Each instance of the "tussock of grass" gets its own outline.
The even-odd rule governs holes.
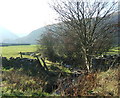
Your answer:
[[[45,83],[46,82],[42,80],[38,77],[35,77],[29,76],[25,74],[24,74],[22,69],[16,70],[12,68],[8,70],[3,70],[2,79],[3,80],[1,84],[3,85],[1,85],[2,87],[2,96],[48,96],[49,94],[42,92],[42,87],[43,87]]]
[[[95,89],[94,87],[94,92],[99,93],[97,94],[101,94],[105,96],[111,96],[109,95],[114,96],[118,96],[118,82],[119,84],[118,77],[119,77],[118,74],[118,69],[117,68],[115,69],[109,69],[109,70],[105,72],[101,72],[97,74],[97,85]]]

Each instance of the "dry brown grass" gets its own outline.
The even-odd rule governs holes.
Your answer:
[[[105,72],[99,72],[97,75],[97,81],[96,79],[97,84],[95,88],[93,90],[94,92],[100,95],[105,96],[119,96],[118,89],[119,91],[119,86],[118,88],[119,84],[119,70],[120,66],[119,68],[111,69],[110,69]]]
[[[58,89],[56,91],[59,95],[66,96],[119,96],[118,90],[119,82],[120,79],[118,74],[119,68],[113,68],[115,69],[110,69],[105,72],[97,72],[93,73],[83,74],[78,77],[69,77],[71,76],[64,78],[62,78],[58,80]]]
[[[42,87],[43,87],[45,83],[46,82],[42,80],[38,77],[34,77],[26,75],[25,75],[23,71],[19,69],[20,70],[11,69],[9,70],[3,71],[2,78],[2,84],[1,82],[2,86],[2,92],[4,96],[4,94],[8,94],[10,95],[17,92],[17,93],[19,92],[24,93],[28,91],[35,91],[39,90],[37,91],[42,91]],[[25,95],[30,95],[26,93]]]

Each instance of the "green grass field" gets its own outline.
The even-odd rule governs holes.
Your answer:
[[[8,57],[6,58],[15,57],[20,57],[19,51],[20,52],[33,52],[37,50],[37,46],[35,45],[23,45],[19,46],[10,46],[0,47],[0,55],[1,53],[3,57]],[[110,49],[109,52],[106,53],[111,55],[113,54],[117,54],[120,53],[120,47],[117,47]],[[24,55],[23,56],[23,57],[32,58],[34,58],[29,56]]]
[[[1,53],[3,57],[8,57],[6,58],[15,57],[20,57],[19,51],[20,52],[32,52],[36,51],[37,47],[36,45],[22,45],[20,46],[12,46],[0,47],[0,49],[2,53]],[[32,57],[24,55],[22,56],[25,57],[32,58]]]
[[[115,54],[120,54],[120,47],[115,47],[111,49],[108,50],[110,51],[106,53],[112,55]]]

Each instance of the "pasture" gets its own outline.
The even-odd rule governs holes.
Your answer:
[[[15,57],[20,57],[19,51],[20,52],[32,52],[36,51],[37,47],[36,45],[21,45],[19,46],[10,46],[0,47],[0,49],[2,53],[1,53],[3,57],[8,57],[6,58]],[[23,57],[28,58],[32,58],[32,57],[24,55]]]
[[[8,57],[6,58],[15,57],[13,58],[17,57],[20,57],[20,54],[18,53],[23,52],[35,52],[37,49],[37,45],[20,45],[16,46],[8,46],[0,47],[0,53],[2,56],[3,57]],[[108,49],[110,50],[106,53],[104,53],[110,55],[119,54],[120,52],[120,47],[115,47],[111,49]],[[29,58],[33,59],[33,57],[27,55],[23,55],[23,57],[28,58]]]
[[[115,54],[120,54],[120,47],[115,47],[111,49],[108,50],[110,51],[106,53],[112,55]]]

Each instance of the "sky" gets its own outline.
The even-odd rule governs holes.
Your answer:
[[[50,8],[48,2],[49,4],[50,0],[0,0],[0,26],[1,26],[9,30],[19,36],[24,36],[28,34],[34,30],[49,24],[52,24],[58,22],[54,19],[58,19],[55,17],[57,17],[56,13]]]
[[[17,35],[21,37],[26,35],[33,31],[34,30],[49,24],[51,24],[58,22],[56,21],[57,17],[56,13],[51,9],[53,8],[50,8],[48,2],[52,1],[50,0],[0,0],[0,26],[1,26],[9,30]]]

